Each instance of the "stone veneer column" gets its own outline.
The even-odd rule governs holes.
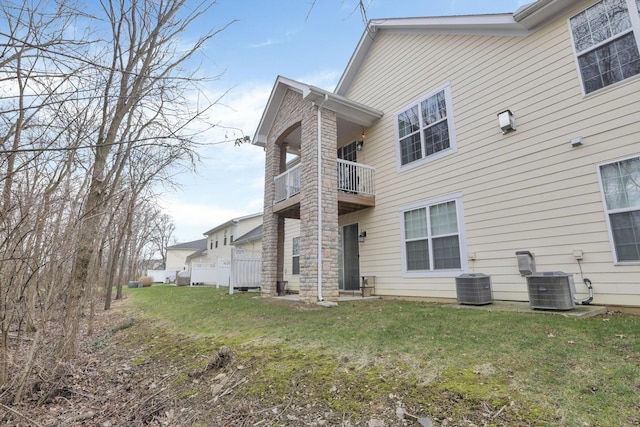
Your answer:
[[[322,296],[324,300],[337,301],[338,297],[338,214],[337,191],[337,131],[336,116],[334,112],[322,108],[321,125],[321,141],[322,149],[321,178],[322,204],[318,207],[318,123],[317,106],[310,111],[305,111],[302,124],[302,183],[300,213],[301,221],[300,274],[300,299],[306,302],[316,302],[318,297],[318,210],[322,211]]]
[[[276,282],[283,279],[285,223],[284,218],[273,212],[273,203],[275,192],[274,178],[286,169],[286,149],[278,138],[271,139],[271,134],[266,145],[264,206],[263,215],[262,258],[261,283],[261,293],[263,297],[275,296],[277,292]]]
[[[300,240],[300,300],[309,303],[317,302],[318,295],[318,209],[322,209],[322,295],[325,300],[336,301],[338,297],[338,215],[337,192],[337,126],[335,112],[322,109],[321,127],[322,157],[322,198],[320,208],[318,204],[318,153],[317,149],[318,135],[318,108],[294,91],[288,91],[282,102],[270,131],[266,147],[264,208],[263,215],[263,244],[261,287],[262,296],[267,297],[276,295],[276,282],[283,279],[284,229],[284,219],[273,213],[273,202],[275,189],[274,178],[285,170],[286,154],[282,146],[287,137],[294,129],[301,128],[302,139],[301,150],[301,165]]]

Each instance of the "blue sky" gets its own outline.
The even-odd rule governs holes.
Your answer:
[[[220,126],[208,133],[203,141],[212,144],[199,151],[203,158],[196,174],[182,174],[177,177],[180,188],[163,194],[159,204],[173,217],[176,228],[174,235],[179,242],[201,239],[206,231],[232,218],[263,211],[263,196],[264,151],[260,148],[250,145],[235,147],[233,143],[218,143],[244,134],[252,137],[277,76],[281,75],[329,90],[334,89],[364,31],[365,24],[357,7],[357,0],[316,0],[312,8],[312,0],[217,0],[201,24],[221,28],[230,21],[238,20],[209,42],[199,59],[202,74],[220,77],[202,89],[211,100],[227,93],[213,109],[211,120]],[[497,13],[511,13],[528,0],[366,0],[368,19],[399,17],[437,16]],[[192,31],[202,31],[203,26]]]

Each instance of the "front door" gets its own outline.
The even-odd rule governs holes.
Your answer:
[[[351,224],[341,228],[341,242],[342,261],[340,264],[340,289],[348,291],[354,291],[359,290],[360,286],[359,257],[358,224]]]

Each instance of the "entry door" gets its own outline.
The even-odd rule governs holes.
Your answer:
[[[342,227],[343,237],[342,241],[343,245],[342,251],[343,257],[342,269],[343,287],[344,290],[359,290],[360,286],[359,255],[358,228],[358,224],[353,224]]]
[[[337,149],[337,157],[340,159],[355,162],[357,162],[357,157],[356,140],[346,145]]]

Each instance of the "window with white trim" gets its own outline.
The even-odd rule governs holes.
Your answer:
[[[293,237],[292,242],[292,275],[300,275],[300,237]]]
[[[640,44],[640,0],[603,0],[586,9],[569,20],[573,43],[584,92],[587,94],[636,75],[640,74],[640,52],[638,48]]]
[[[399,162],[402,167],[407,165],[427,162],[455,152],[457,148],[455,140],[453,120],[453,114],[450,85],[446,84],[410,105],[395,115],[397,141],[399,153]]]
[[[425,203],[421,206],[417,205],[402,211],[402,236],[404,267],[405,273],[429,273],[441,271],[455,271],[460,272],[463,268],[463,246],[461,217],[461,200],[457,198],[449,198]]]
[[[599,166],[599,172],[602,191],[609,229],[616,260],[617,263],[640,263],[640,156]]]

